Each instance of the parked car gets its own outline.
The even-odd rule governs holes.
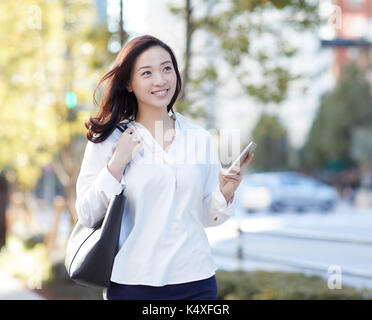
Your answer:
[[[275,212],[280,212],[289,209],[293,209],[299,212],[305,211],[311,208],[323,211],[329,211],[335,206],[339,199],[338,191],[335,188],[317,180],[295,172],[268,172],[266,173],[256,173],[245,176],[237,192],[238,201],[243,208],[249,211],[268,210]]]

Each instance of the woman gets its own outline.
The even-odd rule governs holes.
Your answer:
[[[106,293],[107,299],[217,299],[216,269],[204,228],[219,225],[233,215],[234,193],[241,180],[240,170],[227,176],[223,174],[217,152],[209,132],[188,122],[186,118],[172,109],[181,89],[181,82],[176,59],[171,49],[163,42],[151,36],[146,35],[132,39],[119,53],[113,67],[102,79],[96,89],[105,83],[97,116],[86,121],[88,141],[76,186],[77,195],[76,208],[80,222],[91,228],[102,218],[112,196],[121,192],[123,188],[127,199],[123,217],[118,251],[114,263],[111,278],[111,284]],[[122,133],[114,127],[119,122],[127,123],[128,128]],[[241,165],[247,165],[251,157]]]

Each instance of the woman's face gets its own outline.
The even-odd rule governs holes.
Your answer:
[[[159,46],[152,46],[137,57],[128,90],[133,91],[136,97],[139,108],[147,108],[149,107],[162,108],[166,109],[172,98],[175,92],[177,82],[176,73],[173,66],[170,54],[166,50]]]

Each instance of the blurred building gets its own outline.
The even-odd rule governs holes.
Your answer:
[[[330,68],[332,74],[336,81],[342,76],[345,66],[352,62],[356,62],[359,67],[364,70],[366,79],[370,82],[372,88],[372,66],[370,62],[372,59],[371,49],[372,43],[372,0],[324,0],[322,4],[325,11],[324,27],[328,28],[328,32],[321,34],[321,46],[324,51],[332,50],[333,57]],[[334,175],[333,179],[338,180],[339,184],[351,186],[354,190],[357,186],[372,188],[372,170],[370,140],[372,133],[371,128],[359,127],[355,127],[352,131],[352,142],[350,151],[353,158],[358,164],[357,168],[350,168],[343,171],[339,171]]]
[[[329,27],[334,28],[333,36],[329,39],[321,39],[322,47],[330,47],[333,49],[334,59],[332,70],[335,77],[338,78],[342,75],[344,66],[352,61],[356,61],[359,66],[363,68],[367,68],[371,57],[370,50],[372,42],[372,0],[332,0],[333,6],[332,13],[327,22]],[[372,76],[370,71],[366,70],[368,78],[372,80]]]

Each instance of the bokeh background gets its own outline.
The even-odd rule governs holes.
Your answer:
[[[174,108],[213,133],[221,150],[230,142],[219,138],[223,130],[240,139],[242,149],[252,139],[258,144],[254,159],[244,173],[244,179],[236,194],[236,215],[223,225],[206,230],[218,268],[219,299],[372,299],[372,277],[371,229],[372,221],[372,54],[372,0],[72,0],[13,0],[0,2],[0,79],[0,299],[102,299],[102,291],[77,286],[68,279],[63,263],[66,241],[76,220],[75,201],[75,186],[86,142],[84,120],[97,112],[92,99],[93,90],[102,76],[108,71],[116,55],[125,42],[138,35],[152,34],[173,47],[182,74],[183,92]],[[222,165],[228,166],[234,155],[221,153]]]

